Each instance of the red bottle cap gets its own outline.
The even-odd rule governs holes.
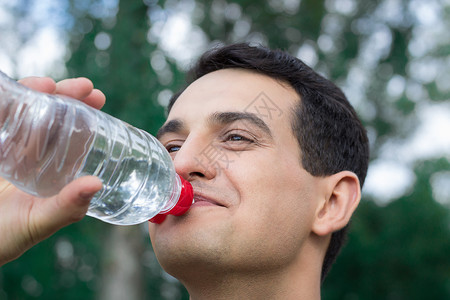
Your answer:
[[[191,184],[186,180],[180,176],[181,183],[181,187],[180,196],[175,206],[169,211],[155,216],[148,221],[153,223],[158,224],[162,223],[169,214],[177,216],[183,215],[189,209],[192,204],[193,200],[193,189]]]

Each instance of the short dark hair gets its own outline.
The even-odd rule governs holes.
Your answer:
[[[327,176],[346,170],[354,172],[358,177],[362,188],[367,173],[369,158],[369,148],[367,134],[356,113],[344,94],[336,85],[316,72],[299,59],[281,50],[271,50],[261,46],[253,46],[243,43],[214,48],[204,53],[190,72],[190,82],[214,71],[230,68],[238,68],[254,71],[289,84],[293,87],[300,97],[298,104],[294,109],[291,126],[301,148],[301,161],[304,169],[314,176]],[[323,263],[321,277],[323,281],[345,242],[349,225],[333,233]],[[173,96],[168,106],[169,112],[181,92]]]

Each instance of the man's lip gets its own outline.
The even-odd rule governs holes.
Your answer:
[[[195,193],[194,191],[194,200],[193,204],[194,206],[197,202],[197,205],[212,205],[225,207],[225,205],[219,201],[211,197],[198,193]]]

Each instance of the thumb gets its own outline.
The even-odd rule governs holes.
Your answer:
[[[62,189],[59,194],[44,201],[41,201],[39,207],[33,207],[30,218],[30,232],[33,236],[33,240],[38,241],[44,239],[63,227],[78,221],[84,217],[88,209],[91,199],[102,187],[102,183],[100,179],[94,176],[85,176],[75,180]]]

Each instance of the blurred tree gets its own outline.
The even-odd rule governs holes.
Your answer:
[[[82,24],[87,23],[90,29],[87,33],[81,32],[81,37],[75,34],[72,39],[71,48],[73,53],[67,64],[69,76],[89,76],[97,87],[106,93],[107,101],[105,111],[148,131],[155,134],[159,126],[163,123],[164,111],[157,101],[160,91],[165,87],[158,82],[158,77],[150,64],[152,56],[156,50],[156,46],[151,44],[147,41],[148,23],[147,15],[149,8],[142,1],[134,0],[135,1],[119,2],[115,9],[111,9],[110,13],[101,13],[98,17],[94,17],[91,13],[83,15],[77,22]],[[92,1],[88,12],[101,9],[101,1]],[[72,15],[76,14],[77,1],[72,1]]]
[[[86,219],[59,232],[49,239],[35,247],[20,259],[9,264],[0,270],[0,298],[20,299],[38,297],[49,299],[144,299],[150,293],[153,299],[166,298],[172,295],[182,296],[183,290],[168,276],[162,277],[160,267],[149,257],[153,255],[145,228],[137,226],[123,228],[105,224],[87,217]],[[163,97],[171,97],[168,87],[176,77],[171,71],[172,67],[154,44],[147,42],[148,22],[148,13],[153,7],[137,0],[125,2],[94,0],[77,1],[69,0],[61,3],[66,9],[64,17],[69,43],[70,58],[67,62],[67,76],[73,77],[84,76],[90,78],[98,88],[105,92],[108,100],[104,110],[154,134],[164,119],[164,108],[157,102]],[[19,18],[29,3],[25,0],[12,12]],[[158,75],[152,70],[159,69]],[[31,263],[38,258],[38,262]]]
[[[89,32],[79,32],[71,38],[71,47],[73,54],[67,64],[69,76],[86,76],[94,82],[95,86],[105,92],[107,100],[104,110],[117,117],[154,134],[164,120],[164,109],[158,102],[159,95],[172,81],[173,74],[170,65],[154,44],[148,42],[147,35],[149,29],[148,16],[153,6],[137,0],[132,1],[122,1],[104,11],[99,11],[105,4],[101,1],[93,1],[84,7],[86,12],[80,14],[79,2],[71,1],[72,14],[81,16],[74,24],[89,24]],[[147,234],[137,226],[124,228],[113,226],[106,231],[107,237],[102,245],[102,279],[100,291],[97,296],[101,299],[143,299],[147,293],[151,293],[153,299],[164,293],[164,281],[159,272],[157,278],[147,275],[142,264],[143,256],[151,251]],[[160,72],[155,72],[155,67]],[[160,270],[159,266],[153,266]]]
[[[415,170],[417,177],[416,186],[412,192],[383,207],[377,206],[374,202],[366,200],[362,202],[353,221],[353,229],[350,235],[349,243],[341,255],[323,291],[323,299],[447,299],[450,294],[450,262],[448,255],[450,248],[450,214],[447,208],[433,200],[432,188],[429,179],[433,173],[450,169],[450,163],[445,158],[427,161],[417,161]]]

